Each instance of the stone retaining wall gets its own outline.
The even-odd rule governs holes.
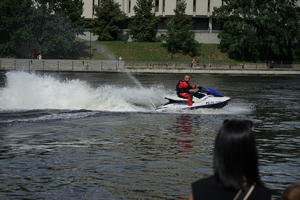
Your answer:
[[[33,59],[0,59],[0,70],[34,70],[57,71],[117,71],[119,68],[124,66],[124,62],[120,61],[102,60],[49,60],[47,59],[43,60]]]
[[[26,70],[49,71],[67,71],[90,72],[125,72],[126,70],[134,72],[149,73],[159,71],[162,73],[178,73],[178,70],[186,70],[193,72],[205,73],[210,70],[214,71],[216,70],[223,71],[223,73],[239,73],[243,70],[243,73],[259,71],[289,71],[289,73],[294,72],[298,74],[300,70],[300,64],[283,64],[283,63],[272,66],[268,63],[196,63],[193,65],[190,63],[180,62],[141,62],[129,61],[107,60],[55,60],[45,59],[41,60],[35,59],[0,59],[0,70]]]

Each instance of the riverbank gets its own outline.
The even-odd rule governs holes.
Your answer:
[[[159,74],[166,73],[185,73],[193,74],[191,73],[206,74],[227,74],[270,75],[300,75],[300,64],[287,64],[281,63],[274,65],[270,65],[270,63],[195,63],[193,66],[191,63],[183,62],[138,62],[130,61],[108,60],[56,60],[45,59],[41,60],[35,59],[0,59],[0,70],[5,71],[11,70],[34,71],[64,72],[89,72],[108,73],[106,72],[123,73],[127,72],[134,73],[155,73]]]

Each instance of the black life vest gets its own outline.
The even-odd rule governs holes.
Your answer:
[[[181,80],[177,83],[176,88],[177,94],[182,93],[189,93],[189,89],[187,88],[179,88],[179,86],[183,81],[186,82],[183,80]]]

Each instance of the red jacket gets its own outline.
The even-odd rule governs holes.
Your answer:
[[[198,86],[196,85],[190,85],[188,81],[182,80],[177,83],[176,88],[177,94],[183,93],[187,93],[191,92],[188,90],[193,89],[194,89]]]

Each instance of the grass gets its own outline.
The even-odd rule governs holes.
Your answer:
[[[92,55],[91,59],[100,60],[103,59],[108,59],[104,52],[99,51],[99,46],[104,46],[107,50],[109,52],[115,55],[115,59],[118,59],[120,55],[124,60],[129,61],[146,61],[169,62],[191,62],[192,59],[208,62],[234,62],[229,58],[226,53],[221,52],[217,44],[201,44],[199,48],[200,56],[191,57],[190,55],[185,55],[181,53],[177,53],[173,55],[173,60],[171,59],[171,55],[163,45],[162,43],[133,42],[115,41],[92,41],[90,44],[90,41],[85,41],[86,45],[92,48],[87,48],[87,52],[92,50]],[[86,57],[80,57],[80,59],[89,59],[91,58],[84,56]],[[83,42],[83,40],[79,40],[77,41]]]
[[[194,59],[201,62],[236,62],[233,60],[229,59],[228,55],[219,49],[217,44],[200,44],[198,51],[200,55],[193,57],[189,55],[185,55],[179,52],[174,54],[171,60],[171,53],[169,53],[163,43],[136,42],[114,41],[93,41],[85,40],[80,38],[76,38],[77,43],[78,42],[80,50],[72,55],[72,58],[67,59],[78,59],[87,60],[91,59],[96,60],[107,60],[118,59],[120,55],[124,61],[144,61],[167,62],[190,62]],[[7,58],[22,58],[22,56],[16,54],[12,55]],[[55,59],[55,57],[51,57],[51,59]]]

